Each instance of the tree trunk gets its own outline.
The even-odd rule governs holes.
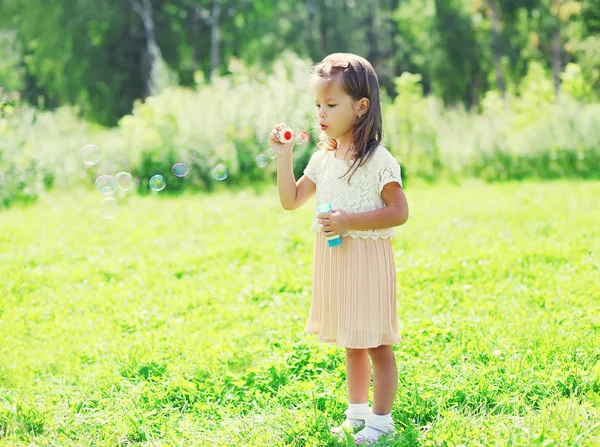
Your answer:
[[[377,73],[379,70],[379,49],[377,43],[377,37],[376,28],[378,24],[378,16],[377,16],[379,7],[378,0],[374,0],[372,5],[368,6],[369,13],[366,15],[364,23],[368,45],[367,59],[371,64]]]
[[[489,7],[490,7],[492,23],[492,45],[495,71],[497,84],[503,99],[505,96],[505,86],[504,77],[501,66],[501,54],[499,38],[499,33],[498,12],[496,6],[496,0],[488,0]]]
[[[308,24],[309,28],[308,32],[309,54],[313,60],[318,59],[320,55],[317,46],[317,32],[312,32],[317,30],[318,28],[314,27],[317,22],[317,9],[314,4],[312,0],[306,0],[305,4],[308,16]]]
[[[191,24],[192,46],[192,58],[193,62],[194,72],[198,71],[200,66],[200,54],[198,46],[200,37],[199,32],[199,28],[200,12],[201,8],[199,4],[192,7],[191,16]]]
[[[560,74],[562,70],[561,49],[560,20],[557,17],[556,21],[556,25],[551,34],[551,64],[553,75],[554,85],[556,94],[558,95],[560,91]]]
[[[221,11],[220,4],[220,0],[213,0],[213,4],[211,20],[211,71],[210,76],[212,80],[218,73],[219,65],[219,54],[220,32],[220,17]]]
[[[319,15],[320,17],[320,27],[321,45],[322,53],[326,55],[327,54],[329,53],[328,49],[327,28],[327,24],[325,18],[325,17],[327,13],[326,8],[323,9]]]
[[[133,9],[140,17],[144,27],[146,39],[146,50],[147,58],[146,73],[144,73],[145,84],[144,91],[144,98],[157,93],[158,88],[157,79],[158,65],[162,59],[161,53],[156,41],[152,9],[152,5],[150,0],[134,0],[133,5]]]
[[[390,57],[392,57],[394,61],[394,68],[393,77],[401,75],[403,68],[402,60],[398,56],[399,49],[396,37],[398,34],[398,26],[396,22],[393,18],[393,14],[397,11],[400,5],[400,0],[392,0],[392,7],[390,17],[391,27],[390,25],[391,35],[391,53]]]

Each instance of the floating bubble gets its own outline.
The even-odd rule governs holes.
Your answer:
[[[180,177],[184,177],[188,172],[188,167],[183,163],[177,163],[172,167],[172,171],[175,176]]]
[[[108,219],[115,218],[118,214],[119,210],[118,209],[117,201],[112,197],[110,198],[106,198],[102,201],[101,208],[103,216]]]
[[[89,144],[81,147],[81,155],[83,160],[86,165],[91,166],[95,165],[100,161],[101,157],[100,150],[97,145]]]
[[[273,148],[269,148],[266,152],[268,157],[271,159],[275,159],[277,156],[277,151]]]
[[[305,130],[302,131],[296,135],[296,144],[301,145],[309,141],[310,140],[310,136],[308,132]]]
[[[110,175],[101,175],[96,179],[95,184],[96,189],[103,195],[109,195],[114,193],[117,187],[117,185],[114,177]]]
[[[266,155],[262,154],[261,154],[256,157],[256,161],[257,165],[261,168],[265,167],[268,163],[268,159]]]
[[[125,172],[121,172],[116,175],[116,180],[117,186],[121,189],[126,191],[131,189],[133,187],[134,183],[133,177],[129,173]]]
[[[157,192],[163,190],[166,186],[166,182],[165,178],[161,175],[155,175],[150,179],[149,184],[150,189]]]
[[[224,165],[220,164],[218,164],[211,172],[212,176],[216,179],[220,181],[222,181],[226,179],[228,175],[227,169]]]

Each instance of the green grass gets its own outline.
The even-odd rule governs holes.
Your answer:
[[[47,195],[33,206],[0,211],[0,446],[336,446],[328,427],[341,422],[346,404],[344,350],[302,334],[310,303],[313,234],[309,230],[314,201],[294,213],[281,210],[274,188],[263,194],[221,192],[210,196],[130,197],[116,221],[100,217],[99,195],[88,191]],[[591,446],[600,444],[600,225],[600,182],[556,182],[542,183],[468,184],[407,189],[412,216],[393,241],[398,275],[398,309],[403,343],[395,347],[399,370],[399,389],[392,413],[400,433],[391,446]]]

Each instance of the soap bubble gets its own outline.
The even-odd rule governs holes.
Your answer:
[[[184,177],[188,172],[188,167],[183,163],[176,163],[172,168],[173,174],[178,177]]]
[[[218,164],[211,172],[214,178],[220,181],[222,181],[226,179],[228,175],[227,168],[223,165],[222,164]]]
[[[163,190],[166,186],[166,182],[163,176],[161,175],[155,175],[150,179],[149,184],[150,189],[157,192]]]
[[[114,198],[110,197],[106,198],[102,201],[101,208],[103,216],[108,219],[115,218],[118,214],[119,210],[118,209],[117,202]]]
[[[117,185],[114,177],[110,175],[101,175],[96,179],[95,183],[95,187],[101,194],[105,195],[109,195],[114,193],[117,187]]]
[[[277,151],[273,148],[269,148],[266,152],[268,157],[271,159],[275,159],[277,156]]]
[[[256,161],[257,165],[261,168],[265,167],[268,163],[268,157],[263,154],[261,154],[256,157]]]
[[[91,166],[95,165],[100,161],[101,157],[100,150],[97,145],[89,144],[81,147],[81,155],[83,160],[86,165]]]
[[[296,144],[301,145],[308,142],[310,140],[310,136],[308,132],[305,130],[302,131],[296,135]]]
[[[133,187],[134,183],[133,177],[129,173],[125,172],[121,172],[116,175],[116,180],[117,186],[121,189],[126,191],[131,189]]]

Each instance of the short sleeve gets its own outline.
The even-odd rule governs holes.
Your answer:
[[[382,153],[378,158],[378,162],[376,165],[376,170],[375,174],[378,184],[378,193],[381,194],[383,188],[387,183],[394,182],[398,182],[402,187],[401,168],[397,161],[387,149],[382,148]]]
[[[310,159],[308,164],[304,170],[304,174],[312,181],[317,185],[318,171],[318,161],[320,154],[323,150],[318,150],[313,153]]]

